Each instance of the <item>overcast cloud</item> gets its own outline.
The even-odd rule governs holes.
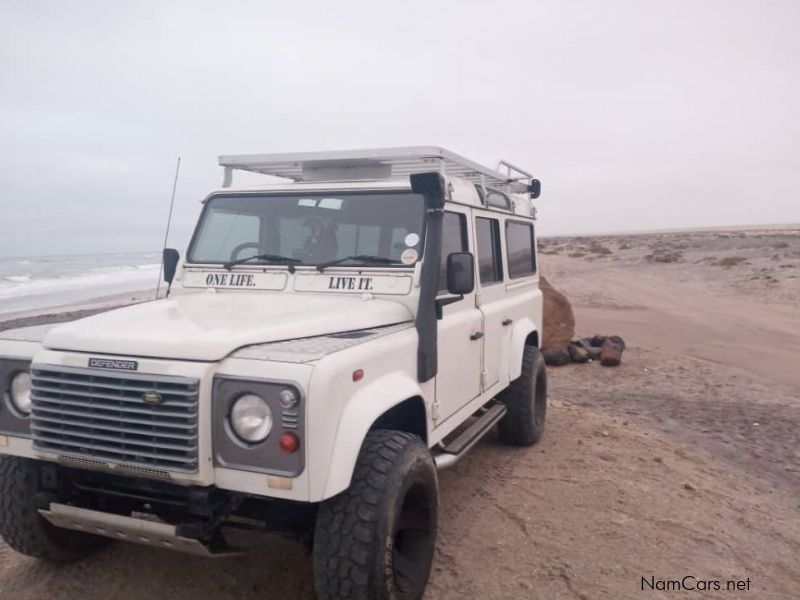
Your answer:
[[[203,195],[221,182],[218,154],[294,151],[423,144],[440,145],[487,164],[504,157],[535,172],[543,182],[539,231],[550,234],[714,225],[800,222],[800,117],[800,2],[761,0],[474,1],[198,2],[57,2],[0,0],[0,256],[160,249],[176,157],[183,157],[171,244],[184,248]]]

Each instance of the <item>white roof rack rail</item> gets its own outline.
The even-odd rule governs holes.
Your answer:
[[[501,161],[496,171],[440,147],[427,146],[274,154],[234,155],[219,156],[219,164],[225,168],[223,187],[229,187],[232,182],[233,171],[237,169],[298,181],[321,181],[398,178],[421,172],[439,171],[446,175],[459,177],[483,186],[502,187],[509,192],[528,192],[533,175],[505,161]],[[506,169],[506,175],[499,170]]]

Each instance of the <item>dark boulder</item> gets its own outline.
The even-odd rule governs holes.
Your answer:
[[[586,351],[589,359],[594,360],[599,360],[601,353],[601,346],[595,346],[591,343],[593,338],[581,338],[578,342],[577,342],[582,349]]]
[[[599,335],[595,335],[591,338],[591,345],[597,347],[602,347],[605,342],[606,341],[608,336]]]
[[[624,342],[620,344],[608,338],[604,344],[603,344],[601,352],[600,362],[602,366],[617,366],[621,363],[621,358],[624,348]]]
[[[553,366],[561,366],[571,363],[571,358],[570,354],[566,349],[560,348],[550,348],[548,349],[544,349],[542,352],[546,365]]]
[[[574,342],[569,345],[568,349],[571,360],[576,363],[584,363],[589,362],[590,356],[587,350],[577,343]]]

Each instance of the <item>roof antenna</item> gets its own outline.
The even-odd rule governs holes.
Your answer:
[[[178,177],[181,160],[179,155],[177,162],[174,180],[168,217],[162,250],[162,259],[159,271],[155,299],[158,299],[159,295],[163,272],[163,250],[166,249],[171,224]]]

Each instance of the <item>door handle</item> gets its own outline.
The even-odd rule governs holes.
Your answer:
[[[478,332],[475,332],[470,335],[470,339],[471,341],[475,341],[482,338],[485,334],[481,331],[476,331]]]
[[[508,326],[512,324],[513,323],[513,319],[509,318],[505,318],[502,322],[503,327],[504,326]]]

